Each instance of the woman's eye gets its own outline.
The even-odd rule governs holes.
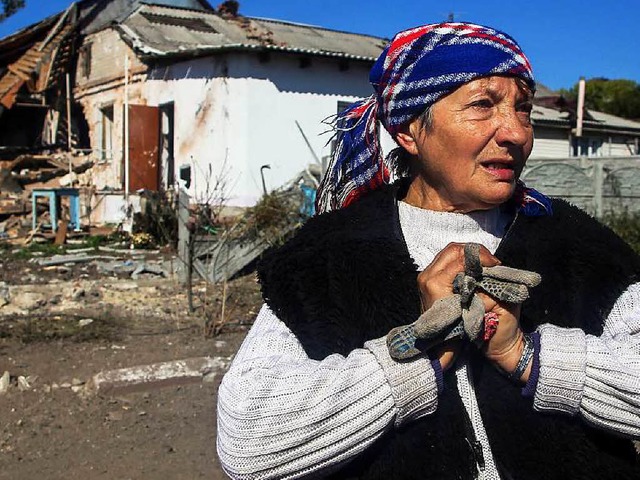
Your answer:
[[[527,103],[519,105],[516,108],[518,115],[522,118],[528,123],[532,122],[531,121],[532,104],[530,103]]]
[[[493,106],[493,102],[489,99],[481,99],[471,103],[472,108],[473,107],[482,108],[490,108]]]

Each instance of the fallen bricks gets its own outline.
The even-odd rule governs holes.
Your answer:
[[[87,384],[86,388],[87,392],[94,392],[98,394],[107,394],[124,393],[148,390],[168,386],[182,385],[207,381],[217,374],[226,371],[231,361],[231,357],[196,357],[187,359],[171,361],[101,372],[95,375]]]

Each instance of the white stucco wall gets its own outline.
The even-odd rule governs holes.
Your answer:
[[[175,165],[192,164],[192,195],[197,199],[206,199],[206,177],[220,175],[223,170],[230,187],[230,205],[251,206],[262,194],[260,166],[270,164],[270,169],[264,171],[268,190],[281,186],[315,160],[311,148],[318,158],[330,154],[329,135],[320,135],[329,128],[321,121],[336,113],[338,101],[352,101],[373,91],[368,82],[368,66],[355,63],[347,71],[340,71],[336,61],[313,58],[310,66],[300,69],[298,56],[273,55],[270,61],[261,63],[255,54],[237,54],[196,59],[152,70],[142,88],[142,95],[149,106],[173,101],[175,106]],[[295,121],[300,125],[310,144],[309,148]]]

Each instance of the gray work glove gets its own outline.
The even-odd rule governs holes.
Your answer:
[[[396,359],[403,360],[416,356],[445,341],[455,337],[464,337],[476,342],[484,328],[484,305],[481,299],[476,293],[478,289],[501,301],[518,304],[529,298],[529,289],[538,285],[542,279],[538,273],[501,266],[482,267],[479,257],[480,244],[468,243],[464,246],[465,260],[465,271],[456,275],[453,284],[453,295],[438,300],[412,324],[393,328],[387,336],[387,344],[391,356]]]

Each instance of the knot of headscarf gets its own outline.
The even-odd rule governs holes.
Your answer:
[[[503,32],[487,27],[466,23],[439,23],[414,28],[398,33],[378,58],[371,70],[369,79],[375,91],[373,95],[355,103],[339,114],[335,120],[336,148],[317,194],[316,211],[320,213],[345,207],[365,193],[389,182],[394,169],[393,160],[384,158],[380,144],[378,120],[394,138],[400,127],[418,116],[439,99],[464,84],[477,78],[493,75],[509,75],[523,79],[534,92],[535,86],[530,63],[515,40]]]

